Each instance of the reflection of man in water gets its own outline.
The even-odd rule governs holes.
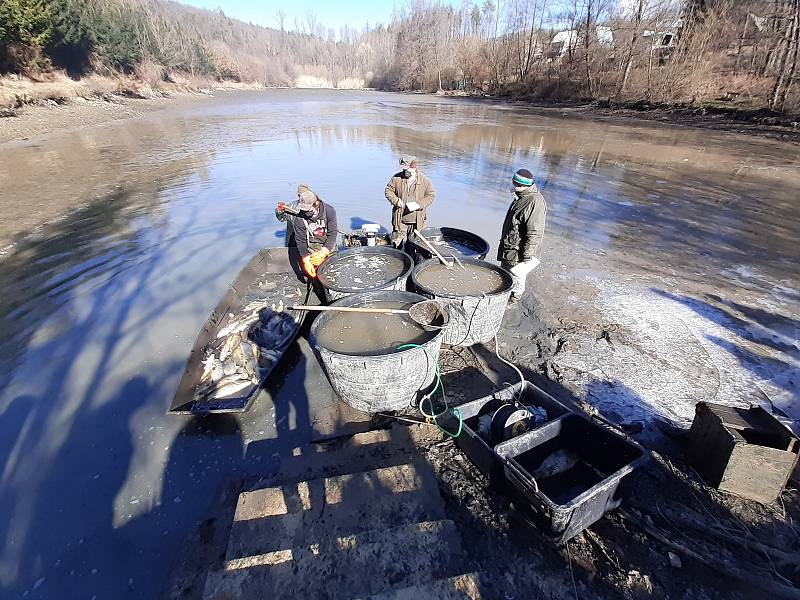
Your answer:
[[[532,173],[526,169],[520,169],[513,175],[512,182],[514,197],[504,221],[498,252],[498,257],[503,267],[511,271],[518,278],[511,294],[510,303],[518,301],[524,291],[527,276],[540,262],[541,246],[544,232],[547,207],[545,199],[535,185]]]
[[[388,183],[385,190],[385,196],[392,206],[392,243],[396,248],[406,239],[413,229],[421,230],[425,227],[426,219],[426,210],[433,202],[435,198],[435,191],[429,179],[418,171],[416,158],[412,156],[403,156],[400,160],[401,171],[395,174]]]
[[[334,208],[320,199],[307,185],[302,184],[298,186],[298,201],[290,205],[279,203],[276,209],[276,217],[281,221],[287,221],[287,245],[290,249],[295,248],[299,252],[302,268],[309,277],[316,278],[316,269],[335,248],[338,230],[336,212]]]

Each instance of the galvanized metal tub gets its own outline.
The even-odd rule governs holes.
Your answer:
[[[368,291],[387,290],[400,290],[405,291],[407,287],[407,280],[414,265],[413,259],[406,253],[391,247],[381,246],[377,247],[353,247],[338,252],[326,260],[317,271],[317,279],[324,288],[327,302],[331,302],[351,295]],[[362,260],[373,256],[389,256],[401,260],[404,268],[400,274],[392,274],[376,285],[366,285],[362,287],[343,286],[336,284],[333,272],[347,263]]]
[[[500,327],[514,283],[514,276],[506,269],[482,260],[465,258],[460,261],[465,265],[474,265],[484,267],[499,273],[503,280],[503,290],[479,296],[458,295],[436,292],[418,281],[420,273],[430,266],[441,264],[438,259],[431,259],[419,263],[412,272],[411,277],[414,288],[420,294],[442,301],[450,306],[450,322],[443,335],[443,343],[455,346],[469,346],[480,343],[486,343],[493,339]]]
[[[442,331],[432,333],[432,338],[418,347],[405,349],[389,354],[365,356],[340,353],[321,346],[316,341],[317,333],[322,326],[337,316],[336,312],[324,312],[316,318],[310,329],[310,339],[320,357],[332,386],[342,401],[356,410],[368,413],[390,410],[402,410],[417,402],[419,394],[431,388],[434,382],[443,335]],[[332,306],[362,307],[382,302],[396,302],[413,303],[427,300],[424,296],[405,291],[376,291],[351,295],[334,302]]]

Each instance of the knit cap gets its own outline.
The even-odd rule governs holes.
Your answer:
[[[512,181],[516,184],[520,186],[530,186],[534,184],[533,174],[527,169],[519,169],[514,175]]]

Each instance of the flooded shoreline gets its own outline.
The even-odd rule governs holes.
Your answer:
[[[277,90],[237,94],[26,143],[0,146],[0,206],[6,216],[0,238],[11,239],[46,220],[34,236],[24,237],[0,263],[2,330],[0,420],[0,589],[7,594],[50,599],[69,589],[73,596],[148,598],[160,593],[184,533],[203,515],[218,485],[232,472],[278,471],[283,459],[311,438],[309,397],[336,401],[307,345],[299,345],[269,393],[248,412],[234,417],[202,420],[165,415],[196,334],[236,274],[258,248],[283,245],[286,226],[274,220],[274,204],[292,198],[298,183],[307,183],[337,210],[342,230],[368,222],[389,224],[390,208],[382,193],[400,154],[413,152],[438,191],[428,224],[472,230],[495,246],[509,200],[508,179],[515,168],[531,168],[550,205],[541,265],[531,276],[525,298],[507,314],[500,339],[503,355],[574,389],[615,421],[652,431],[656,418],[684,425],[696,400],[771,403],[794,419],[800,418],[796,380],[799,369],[798,161],[794,146],[771,140],[685,128],[588,121],[516,106],[397,94]]]

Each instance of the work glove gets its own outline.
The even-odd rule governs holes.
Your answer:
[[[317,275],[316,268],[323,263],[326,258],[331,254],[331,251],[324,247],[319,250],[304,256],[301,261],[304,272],[311,278],[316,278]]]
[[[420,204],[414,201],[411,201],[406,203],[406,207],[410,213],[418,210],[420,209]]]

